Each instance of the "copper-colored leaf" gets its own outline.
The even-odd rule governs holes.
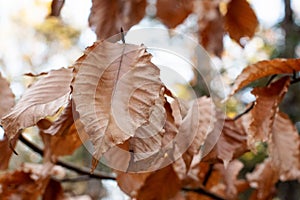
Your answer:
[[[207,161],[209,160],[214,161],[220,159],[222,160],[225,165],[225,166],[234,158],[236,158],[240,156],[248,150],[247,145],[247,136],[243,126],[240,120],[240,119],[235,121],[230,119],[226,119],[220,136],[215,146],[209,154],[203,158],[203,161]],[[204,144],[210,140],[213,136],[215,131],[211,132],[213,133],[210,133],[205,143]]]
[[[4,79],[0,73],[0,89],[1,87],[0,94],[0,117],[4,116],[13,106],[14,104],[14,99],[15,97],[11,90],[9,86],[9,83],[5,78]]]
[[[275,184],[278,180],[279,179],[279,175],[277,171],[272,164],[271,160],[270,159],[266,159],[263,163],[257,165],[255,169],[252,173],[246,175],[248,181],[250,182],[250,186],[257,189],[257,193],[253,193],[257,196],[253,199],[264,200],[272,199],[275,189]]]
[[[44,164],[40,171],[38,168],[34,170],[23,167],[19,170],[13,172],[9,172],[0,176],[0,199],[16,199],[33,200],[38,199],[40,195],[42,195],[48,183],[53,165],[49,163]]]
[[[5,78],[4,79],[0,73],[0,89],[1,87],[0,94],[0,117],[1,117],[9,111],[14,104],[14,95],[10,89],[8,81]],[[0,170],[2,170],[7,169],[11,155],[12,155],[12,151],[9,147],[9,143],[7,138],[5,135],[4,138],[1,140],[0,138],[0,150],[1,154],[0,159]],[[16,144],[12,144],[13,146]]]
[[[218,6],[218,2],[209,0],[203,0],[201,1],[194,1],[195,12],[198,16],[199,36],[200,43],[201,43],[206,50],[218,56],[220,56],[223,50],[223,40],[224,32],[223,23],[223,19],[219,10]]]
[[[67,103],[69,98],[70,89],[70,85],[72,78],[72,70],[63,68],[62,69],[49,71],[49,74],[43,77],[36,82],[29,88],[25,92],[21,98],[18,102],[13,108],[10,113],[3,117],[1,123],[9,140],[12,140],[19,135],[20,130],[34,125],[40,120],[48,116],[54,115],[58,110],[61,107]]]
[[[65,0],[52,0],[51,7],[51,11],[50,16],[54,16],[56,17],[60,16],[61,9],[62,9],[65,2]]]
[[[183,120],[179,128],[179,133],[182,134],[182,140],[180,140],[180,146],[183,145],[183,147],[181,148],[188,147],[187,151],[183,155],[184,161],[185,159],[187,166],[187,170],[191,164],[191,160],[194,155],[199,153],[200,149],[204,142],[207,136],[213,129],[214,123],[216,122],[215,117],[216,117],[216,113],[214,104],[210,98],[205,97],[201,97],[193,102],[192,106],[189,109],[187,114]]]
[[[124,192],[128,195],[133,198],[136,198],[140,189],[144,185],[145,181],[147,178],[151,173],[131,173],[117,172],[117,176],[116,180],[118,184],[118,185],[122,190]]]
[[[300,153],[299,149],[300,143],[300,138],[297,131],[295,127],[292,123],[287,115],[280,112],[276,114],[274,122],[272,129],[272,134],[268,142],[270,154],[271,162],[274,168],[279,171],[280,180],[284,181],[288,180],[299,179],[300,177],[300,165],[299,161]]]
[[[255,104],[253,108],[250,112],[251,120],[249,128],[247,129],[248,137],[248,145],[251,147],[255,147],[255,143],[259,141],[263,141],[264,142],[268,140],[271,133],[272,125],[273,125],[274,117],[277,111],[278,106],[288,89],[290,81],[290,77],[284,77],[266,87],[260,88],[254,88],[252,92],[255,96],[256,100]]]
[[[238,160],[233,160],[233,161],[229,163],[227,168],[223,170],[224,182],[226,186],[226,195],[228,199],[237,199],[237,195],[239,194],[238,188],[237,187],[238,181],[237,177],[240,171],[243,167],[244,166],[243,163]]]
[[[72,102],[70,101],[67,106],[57,120],[53,122],[53,123],[49,128],[45,129],[41,129],[40,134],[43,140],[44,144],[44,160],[56,162],[55,161],[58,156],[71,155],[78,147],[80,147],[87,137],[84,132],[79,120],[77,120],[74,122],[72,110]],[[78,131],[82,135],[78,136]],[[58,147],[64,147],[62,148],[56,148]]]
[[[252,65],[247,66],[241,73],[237,78],[232,88],[232,94],[236,93],[236,92],[254,81],[264,77],[277,74],[281,74],[292,73],[295,71],[300,71],[300,59],[274,59],[272,60],[266,60],[258,62]]]
[[[166,167],[158,170],[149,175],[141,188],[138,193],[137,199],[149,200],[158,199],[163,200],[167,200],[176,195],[180,189],[181,187],[181,183],[179,179],[176,174],[176,173],[171,165],[170,165]],[[169,180],[173,180],[172,181],[168,181]]]
[[[193,1],[187,0],[157,0],[156,6],[157,10],[156,16],[169,28],[174,28],[178,25],[182,23],[188,16],[192,12],[193,8]]]
[[[73,92],[72,96],[81,121],[95,148],[93,166],[95,167],[99,158],[110,148],[125,141],[134,136],[138,128],[149,123],[153,110],[163,102],[163,92],[163,85],[159,77],[160,70],[150,62],[151,54],[147,53],[144,46],[140,46],[114,43],[104,41],[95,43],[92,47],[88,48],[85,53],[75,64],[75,70],[77,74],[72,84],[73,88]]]
[[[229,34],[229,36],[237,42],[241,44],[239,40],[243,37],[249,37],[249,38],[253,37],[253,36],[258,25],[258,21],[256,15],[247,1],[248,0],[232,0],[228,3],[227,8],[227,12],[224,18],[224,25],[225,29]]]
[[[50,180],[44,192],[43,196],[43,200],[61,200],[65,199],[64,197],[64,193],[63,188],[60,182],[56,181],[57,180],[50,179]]]
[[[89,18],[89,24],[95,31],[98,39],[106,39],[116,34],[120,33],[120,28],[122,27],[127,31],[134,25],[138,23],[145,15],[145,9],[147,4],[147,0],[132,0],[128,1],[120,0],[92,0],[92,5],[91,12]]]

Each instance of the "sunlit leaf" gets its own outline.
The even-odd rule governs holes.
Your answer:
[[[225,29],[229,34],[230,37],[240,44],[241,44],[240,39],[244,37],[249,37],[249,38],[253,37],[254,34],[258,25],[258,21],[256,16],[254,12],[249,4],[247,0],[232,0],[228,3],[227,8],[227,12],[224,18],[224,25]]]
[[[72,96],[81,121],[95,148],[93,166],[95,167],[99,158],[104,153],[114,146],[122,143],[134,136],[138,128],[148,124],[151,117],[156,112],[152,112],[157,107],[163,106],[163,85],[159,77],[160,72],[158,68],[150,62],[151,54],[147,53],[144,46],[140,46],[124,44],[111,43],[103,41],[95,43],[92,47],[88,48],[83,56],[75,63],[75,70],[76,76],[73,83],[73,92]]]
[[[136,24],[144,17],[145,13],[145,9],[147,4],[147,0],[132,0],[128,1],[120,0],[92,0],[92,5],[91,12],[89,18],[89,24],[95,31],[98,39],[106,39],[116,34],[120,33],[121,26],[127,32],[132,26]]]
[[[236,92],[254,81],[267,76],[278,74],[283,74],[292,73],[295,71],[300,71],[300,59],[274,59],[272,60],[266,60],[255,63],[246,67],[237,78],[232,88],[232,94],[236,93]]]
[[[1,87],[0,94],[0,117],[1,117],[5,114],[13,107],[14,103],[14,95],[10,89],[8,81],[5,78],[4,79],[0,73],[0,89]],[[1,154],[0,159],[0,170],[2,170],[7,169],[11,155],[12,155],[12,151],[9,147],[9,143],[7,138],[8,137],[4,135],[2,139],[1,141],[0,139],[0,150]],[[15,140],[12,145],[14,147],[16,142]]]
[[[73,70],[69,69],[62,68],[58,70],[52,70],[45,76],[40,79],[27,89],[18,102],[13,108],[7,115],[3,117],[1,123],[9,140],[16,138],[22,129],[35,125],[38,121],[48,116],[52,116],[63,106],[68,102],[69,98],[70,91],[70,86],[72,78],[72,71]]]

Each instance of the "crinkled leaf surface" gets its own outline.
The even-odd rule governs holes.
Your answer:
[[[160,72],[158,68],[150,62],[151,54],[147,53],[144,46],[131,45],[125,44],[111,43],[104,41],[95,43],[92,47],[87,49],[84,55],[75,63],[75,70],[76,76],[72,84],[73,88],[73,92],[72,96],[81,121],[95,148],[94,155],[93,167],[95,167],[99,158],[112,147],[122,143],[135,135],[137,129],[143,125],[149,123],[150,118],[156,112],[152,112],[160,101],[163,85],[159,77]]]
[[[248,139],[248,145],[251,147],[255,147],[255,143],[260,141],[264,142],[268,140],[271,133],[275,115],[277,111],[278,106],[288,89],[290,81],[290,77],[284,77],[279,80],[266,87],[260,88],[257,87],[253,89],[252,94],[254,94],[256,98],[255,104],[253,108],[250,112],[250,116],[251,120],[249,128],[247,129]]]
[[[72,70],[70,69],[60,68],[62,69],[54,70],[50,71],[48,74],[41,78],[26,90],[19,101],[7,115],[3,117],[1,123],[9,140],[11,140],[18,136],[20,130],[34,125],[40,120],[48,116],[52,116],[64,105],[69,101],[70,87],[71,82],[72,78]]]

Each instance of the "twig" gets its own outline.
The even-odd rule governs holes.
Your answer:
[[[120,28],[121,36],[121,38],[124,45],[125,43],[125,37],[124,32],[122,27]]]
[[[255,102],[253,102],[249,108],[248,108],[243,112],[234,117],[233,120],[237,120],[238,119],[249,112],[250,111],[252,110],[255,104]]]
[[[300,82],[300,78],[299,77],[297,78],[292,80],[291,83],[292,84],[294,84]]]
[[[92,174],[90,173],[90,169],[86,167],[79,167],[70,163],[63,161],[60,159],[59,158],[56,164],[57,164],[70,170],[77,172],[78,174],[87,175],[91,178],[105,179],[108,180],[115,180],[115,176],[98,171],[94,171],[94,173]],[[43,156],[43,150],[39,147],[27,139],[21,134],[20,133],[19,140],[31,149],[42,156]]]
[[[214,199],[215,200],[225,200],[225,198],[219,196],[203,188],[182,188],[183,191],[189,192],[193,192],[205,195]]]
[[[210,164],[209,167],[209,169],[207,173],[206,173],[203,181],[203,185],[206,186],[206,184],[207,184],[210,177],[213,171],[213,164]]]

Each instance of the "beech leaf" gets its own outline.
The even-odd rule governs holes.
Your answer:
[[[300,178],[300,164],[299,160],[300,154],[299,148],[300,144],[300,138],[297,131],[295,126],[292,123],[287,115],[283,113],[279,112],[275,115],[274,123],[272,129],[272,134],[268,142],[268,148],[270,152],[270,156],[271,162],[274,168],[279,171],[280,179],[282,181],[298,179]]]
[[[52,16],[59,17],[62,9],[65,2],[65,0],[52,0],[51,7],[51,11],[50,16]]]
[[[292,73],[295,71],[300,71],[300,59],[274,59],[272,60],[266,60],[255,63],[246,67],[237,78],[232,88],[232,92],[231,93],[232,95],[241,89],[254,81],[264,77],[271,76],[269,75],[282,74]]]
[[[11,90],[9,86],[9,83],[5,78],[4,79],[0,73],[0,89],[1,87],[0,94],[0,117],[3,117],[4,113],[5,114],[13,107],[14,103],[14,97],[15,97]],[[4,170],[7,169],[12,152],[11,148],[9,148],[9,142],[6,135],[5,134],[1,140],[0,138],[0,150],[1,154],[0,159],[0,170]],[[15,140],[12,145],[14,147],[16,142]]]
[[[216,144],[210,153],[203,158],[203,161],[211,161],[222,160],[226,168],[227,165],[231,160],[240,156],[248,150],[247,143],[247,136],[244,128],[242,124],[240,119],[236,120],[226,119],[220,136]],[[204,145],[205,147],[205,143],[209,143],[209,140],[213,138],[215,134],[218,134],[218,128],[216,133],[214,129],[208,136]]]
[[[69,69],[62,68],[58,70],[52,70],[46,75],[40,79],[27,89],[18,102],[13,108],[7,115],[3,117],[1,123],[9,140],[16,138],[22,129],[35,125],[40,120],[48,116],[52,116],[64,105],[68,102],[69,98],[71,79],[72,81],[72,71],[73,70]]]
[[[193,1],[187,0],[157,0],[156,5],[157,12],[156,13],[157,18],[159,18],[162,22],[164,24],[169,28],[174,28],[178,25],[182,23],[188,16],[192,12],[193,8]]]
[[[256,98],[255,104],[252,110],[250,111],[251,119],[250,125],[248,129],[248,145],[251,147],[255,147],[255,143],[260,141],[263,142],[267,141],[272,131],[272,127],[277,109],[280,103],[288,89],[290,82],[290,77],[284,77],[266,87],[260,88],[257,87],[253,89],[252,94],[254,94]]]
[[[252,173],[247,173],[246,177],[249,182],[251,187],[256,189],[258,193],[254,193],[254,199],[263,200],[272,199],[273,196],[275,191],[275,183],[278,181],[279,177],[278,171],[274,168],[270,159],[266,159],[263,163],[257,165]]]
[[[224,32],[223,23],[223,19],[219,10],[218,3],[215,1],[207,0],[203,0],[201,1],[194,1],[194,6],[195,12],[198,16],[199,38],[200,42],[206,50],[218,56],[220,56],[223,50],[223,40]]]
[[[225,29],[229,34],[229,36],[237,42],[242,45],[240,39],[244,37],[249,37],[249,38],[253,37],[253,36],[258,25],[258,21],[256,15],[247,1],[248,0],[231,0],[227,5],[227,12],[225,16],[224,17],[224,25]]]
[[[146,0],[132,0],[128,1],[120,0],[92,0],[92,5],[91,12],[89,18],[89,24],[95,32],[98,39],[106,39],[120,32],[120,28],[123,27],[124,30],[128,31],[132,26],[136,24],[144,17],[146,8],[147,2]]]
[[[85,53],[75,64],[75,73],[77,74],[72,84],[73,90],[72,97],[74,101],[76,111],[78,111],[80,119],[95,148],[94,154],[93,167],[97,166],[97,161],[106,151],[115,146],[124,142],[135,135],[138,128],[149,123],[150,117],[156,113],[152,111],[157,107],[163,106],[163,85],[159,77],[160,73],[159,69],[150,62],[151,54],[147,53],[144,46],[131,45],[127,44],[110,43],[105,41],[95,43],[92,47],[87,49]]]

